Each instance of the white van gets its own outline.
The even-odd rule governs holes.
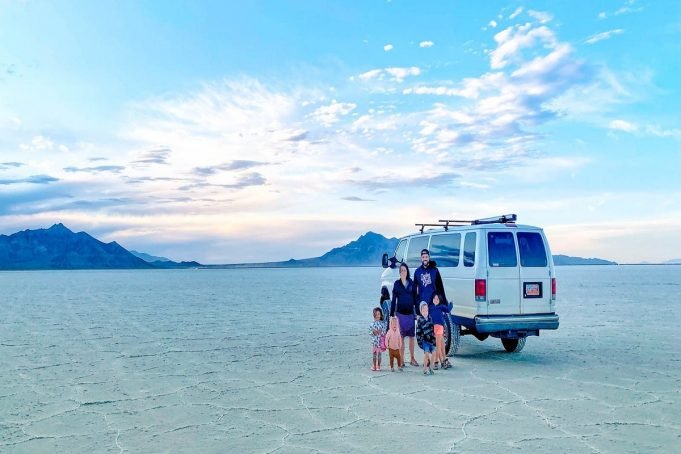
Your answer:
[[[538,227],[516,224],[516,214],[469,221],[440,220],[438,224],[416,224],[421,230],[417,233],[401,238],[393,254],[384,254],[381,281],[381,305],[384,311],[389,311],[393,283],[399,278],[399,263],[407,262],[412,277],[417,267],[421,265],[420,250],[429,248],[431,260],[436,262],[442,278],[447,298],[453,305],[452,313],[445,317],[445,339],[447,354],[453,354],[459,349],[460,335],[472,335],[482,341],[489,336],[500,338],[506,351],[517,352],[522,350],[528,336],[538,336],[541,330],[559,328],[559,316],[555,313],[556,293],[556,278],[551,252],[543,230]]]

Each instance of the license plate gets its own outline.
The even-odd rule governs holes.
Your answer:
[[[524,298],[542,298],[542,282],[524,282]]]

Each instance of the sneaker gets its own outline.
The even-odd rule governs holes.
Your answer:
[[[428,375],[428,373],[425,369],[423,372],[424,375]]]
[[[445,361],[442,368],[444,369],[448,369],[452,367],[452,366],[449,360],[445,360]]]
[[[433,369],[438,370],[439,368],[439,364],[437,361],[434,365]]]
[[[410,364],[415,367],[418,367],[419,366],[418,362],[414,359],[411,359]]]
[[[391,372],[395,372],[395,369],[393,368],[391,368]]]
[[[430,375],[434,375],[434,373],[432,369],[430,368],[429,367],[428,371]]]

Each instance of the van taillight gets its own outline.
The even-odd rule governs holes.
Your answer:
[[[484,279],[476,279],[475,282],[475,300],[478,301],[485,301],[486,299],[486,280]]]
[[[552,278],[551,281],[551,299],[554,300],[556,299],[556,293],[557,289],[556,278]]]

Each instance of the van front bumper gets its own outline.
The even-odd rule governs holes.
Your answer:
[[[549,330],[554,330],[558,328],[559,324],[559,316],[554,313],[551,314],[513,315],[503,316],[504,315],[486,316],[475,316],[475,329],[480,333],[495,333],[505,331],[522,331]]]

